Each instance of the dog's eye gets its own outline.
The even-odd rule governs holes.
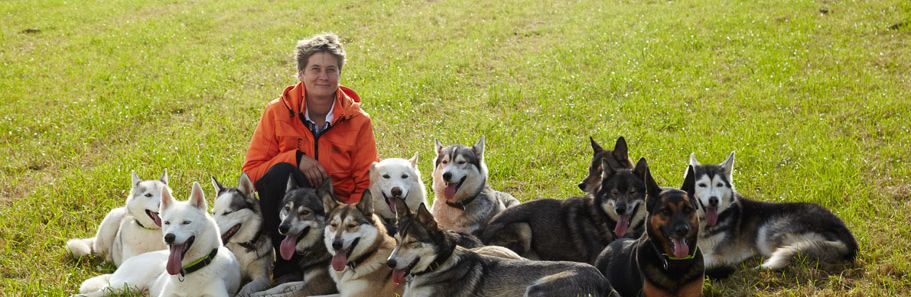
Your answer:
[[[725,185],[723,183],[719,183],[715,186],[718,187],[722,187]]]
[[[311,211],[309,210],[302,210],[300,213],[300,215],[305,216],[307,216],[311,214]]]
[[[685,214],[689,214],[693,212],[695,210],[691,207],[688,207],[688,206],[684,208],[683,211]]]
[[[707,187],[708,186],[704,183],[700,183],[699,182],[698,187],[703,188]]]
[[[668,208],[663,208],[661,212],[663,216],[670,217],[672,215],[672,211]]]
[[[409,176],[406,174],[404,174],[400,177],[403,179],[407,179]]]
[[[416,241],[411,241],[413,242],[409,242],[407,245],[412,248],[420,248],[422,244],[421,243]]]
[[[442,159],[441,164],[445,164],[444,165],[449,163],[448,160],[443,160]]]
[[[231,213],[233,213],[233,211],[227,210],[223,212],[222,215],[227,215]]]
[[[391,178],[390,177],[390,175],[386,174],[385,174],[381,176],[384,178],[387,179]]]
[[[467,162],[463,161],[458,161],[457,164],[459,165],[463,165]]]
[[[338,227],[338,223],[333,222],[333,223],[330,224],[330,227],[334,229]]]
[[[359,225],[355,224],[348,224],[345,226],[349,229],[352,229],[357,227]]]
[[[153,195],[151,193],[147,193],[143,196],[151,198]]]
[[[172,223],[169,221],[165,221],[164,223],[165,225],[169,225]]]
[[[185,220],[180,223],[183,225],[187,225],[191,223],[189,220]]]
[[[612,196],[614,196],[619,195],[619,191],[615,189],[612,189],[614,190],[610,190],[612,191],[610,192]]]
[[[632,189],[630,189],[629,192],[631,194],[636,194],[637,192],[638,191],[634,188]]]

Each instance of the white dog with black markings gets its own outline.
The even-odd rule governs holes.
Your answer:
[[[74,257],[83,257],[91,254],[103,257],[106,261],[113,262],[115,266],[120,266],[126,259],[147,252],[166,249],[162,240],[161,223],[159,215],[159,206],[161,202],[161,193],[172,191],[168,186],[167,169],[159,180],[141,180],[136,173],[132,172],[131,188],[124,207],[115,208],[108,213],[99,226],[96,235],[90,238],[78,238],[67,241],[67,249]]]
[[[127,259],[114,273],[91,278],[82,283],[80,287],[81,296],[105,296],[122,294],[129,290],[149,292],[150,296],[233,296],[238,290],[241,280],[239,264],[230,250],[223,246],[217,224],[209,214],[203,191],[198,183],[194,183],[189,200],[184,202],[175,201],[168,191],[163,190],[160,211],[163,224],[164,242],[169,246],[169,250],[150,252]]]
[[[215,176],[211,177],[213,186],[216,190],[216,198],[212,210],[212,214],[221,232],[221,238],[225,246],[232,251],[240,266],[244,285],[236,296],[248,296],[252,293],[263,291],[271,285],[272,266],[275,256],[272,243],[268,235],[264,234],[262,227],[262,214],[258,199],[256,199],[254,185],[245,173],[241,173],[237,187],[226,187],[219,183]]]

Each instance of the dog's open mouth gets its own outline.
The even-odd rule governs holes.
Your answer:
[[[241,227],[242,224],[237,224],[230,228],[224,233],[221,236],[223,244],[227,244],[228,243],[230,238],[231,238],[238,232]]]
[[[628,230],[630,222],[630,215],[628,214],[619,214],[619,217],[617,222],[613,231],[617,238],[620,238],[625,236]]]
[[[411,269],[420,261],[420,257],[418,257],[410,264],[402,269],[393,269],[392,276],[393,283],[397,285],[404,283],[404,279],[410,274]]]
[[[335,254],[331,260],[331,265],[335,271],[343,271],[348,263],[348,259],[351,253],[359,242],[359,237],[352,242],[352,243],[347,249],[343,249],[337,250]]]
[[[445,182],[446,187],[444,191],[444,195],[447,201],[452,201],[455,195],[458,190],[462,185],[466,179],[468,175],[464,176],[463,176],[461,180],[457,183],[451,183]]]
[[[161,220],[157,212],[153,212],[147,209],[145,211],[146,213],[153,221],[156,226],[161,227]]]
[[[672,253],[674,257],[679,258],[684,258],[688,257],[690,252],[690,248],[685,239],[680,239],[670,238],[672,247]]]
[[[281,241],[279,250],[281,258],[285,260],[290,260],[293,256],[296,250],[296,246],[298,242],[308,234],[311,228],[309,225],[300,232],[296,234],[286,234],[284,239]]]
[[[185,255],[195,241],[195,236],[192,236],[181,244],[170,244],[170,252],[166,266],[166,270],[170,275],[174,275],[178,274],[183,270],[182,265],[182,261]]]
[[[710,227],[716,225],[718,220],[717,207],[704,207],[705,209],[705,222],[707,227]]]
[[[394,203],[394,199],[398,198],[403,199],[404,199],[404,197],[394,196],[390,197],[389,195],[386,195],[385,191],[381,191],[385,201],[387,205],[394,215],[397,215],[397,210]]]

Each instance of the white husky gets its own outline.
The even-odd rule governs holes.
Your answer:
[[[411,159],[389,158],[373,164],[370,170],[370,190],[373,197],[374,211],[386,221],[390,221],[394,223],[396,217],[393,199],[403,199],[411,211],[415,212],[420,204],[428,205],[426,189],[417,166],[418,155],[416,153]]]
[[[129,289],[149,292],[151,296],[232,296],[237,292],[240,282],[240,268],[234,256],[222,243],[219,230],[213,218],[208,215],[206,202],[202,188],[195,182],[189,200],[185,202],[175,201],[168,191],[161,191],[162,201],[160,211],[163,222],[164,241],[168,244],[170,250],[150,252],[127,259],[114,273],[91,278],[82,283],[79,291],[86,296],[104,296],[121,293]]]
[[[233,252],[240,266],[243,281],[247,282],[239,292],[237,296],[244,296],[267,289],[271,283],[272,264],[275,257],[271,240],[262,230],[262,214],[259,202],[255,197],[255,189],[253,184],[244,172],[240,177],[236,188],[225,187],[219,183],[215,177],[211,177],[212,183],[216,190],[216,197],[213,208],[212,214],[221,232],[221,238],[226,247]]]
[[[162,192],[170,192],[166,168],[160,180],[141,180],[136,173],[132,171],[132,188],[126,200],[126,206],[113,209],[108,213],[99,226],[95,237],[69,240],[67,244],[68,251],[76,257],[81,257],[91,254],[102,256],[107,261],[113,262],[118,267],[128,258],[147,252],[165,249],[161,231],[161,222],[158,212]]]

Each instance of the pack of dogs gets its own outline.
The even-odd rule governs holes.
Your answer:
[[[200,184],[194,183],[187,201],[176,201],[168,184],[167,171],[157,180],[143,180],[134,172],[125,206],[111,210],[101,222],[94,237],[70,239],[65,246],[74,257],[96,256],[118,267],[113,273],[93,277],[81,283],[77,296],[112,296],[136,291],[153,296],[578,296],[702,296],[704,278],[728,278],[747,260],[758,255],[764,259],[758,269],[780,270],[791,265],[798,256],[815,260],[824,267],[854,262],[859,246],[847,226],[831,211],[812,203],[775,203],[750,200],[736,192],[733,181],[734,152],[720,164],[703,165],[691,154],[680,188],[662,187],[655,181],[645,157],[633,164],[626,140],[621,136],[610,151],[591,139],[592,156],[585,178],[577,185],[584,195],[560,199],[538,199],[522,203],[512,195],[491,188],[482,137],[473,145],[444,145],[436,139],[432,174],[433,204],[428,203],[428,195],[417,166],[418,154],[409,159],[389,158],[374,163],[370,170],[370,185],[358,203],[339,203],[328,180],[317,188],[302,187],[289,177],[279,216],[277,247],[262,228],[263,215],[253,182],[242,173],[235,187],[227,187],[211,176],[215,197],[211,212]],[[289,261],[297,256],[300,273],[273,277],[273,265],[278,257]]]

